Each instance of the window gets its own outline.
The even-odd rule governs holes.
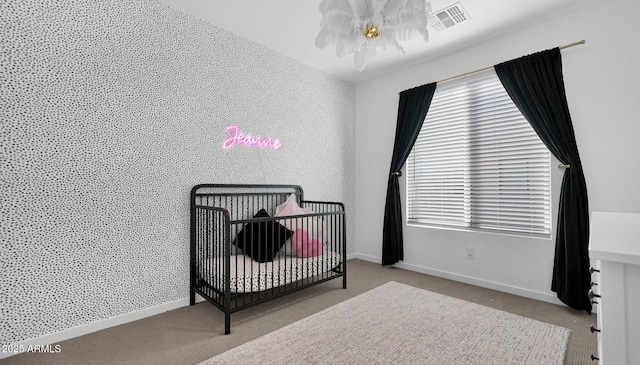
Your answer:
[[[510,99],[492,68],[491,70],[438,85],[426,118],[417,140],[407,160],[407,220],[409,224],[418,224],[436,227],[483,231],[550,238],[551,234],[551,202],[550,153],[535,132]]]

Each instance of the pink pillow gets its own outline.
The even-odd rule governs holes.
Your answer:
[[[310,236],[323,242],[327,242],[327,229],[321,217],[317,216],[315,217],[289,218],[277,221],[283,226],[292,231],[296,231],[298,228],[307,230]],[[285,202],[276,207],[276,212],[275,217],[294,216],[308,214],[312,214],[313,212],[311,208],[301,208],[296,201],[296,195],[292,193]],[[287,252],[291,251],[289,248]]]
[[[284,203],[276,207],[276,217],[287,216],[293,216],[313,213],[310,208],[302,208],[297,204],[295,194],[292,193]],[[298,228],[298,224],[302,225],[307,222],[302,222],[302,219],[288,219],[279,221],[280,224],[292,231],[294,231]]]
[[[310,214],[314,212],[309,208],[303,208],[299,207],[296,201],[290,199],[282,205],[277,208],[282,208],[277,211],[277,215],[282,216],[290,216],[304,214]]]
[[[303,258],[311,257],[316,256],[322,254],[323,246],[322,242],[316,239],[309,236],[307,232],[301,229],[297,229],[291,238],[291,241],[296,253],[296,256]]]

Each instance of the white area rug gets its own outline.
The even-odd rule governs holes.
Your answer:
[[[565,328],[395,282],[389,282],[377,288],[341,303],[205,361],[200,365],[223,364],[437,364],[501,364],[563,364],[565,357],[570,330]]]

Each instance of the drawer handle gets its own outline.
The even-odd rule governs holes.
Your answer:
[[[588,293],[589,298],[593,300],[595,298],[600,298],[601,296],[597,294],[596,295],[593,291],[593,289],[590,289]]]
[[[592,275],[594,272],[599,272],[601,271],[592,267],[590,267],[589,270],[589,271]]]
[[[591,304],[594,305],[596,305],[600,303],[594,300],[591,300]]]
[[[596,328],[592,325],[591,324],[590,329],[591,333],[598,332],[598,333],[602,331],[601,330]]]
[[[597,283],[592,281],[590,284],[592,286],[596,286],[599,284]]]
[[[592,353],[591,358],[592,361],[597,360],[599,361],[600,359],[594,355]]]

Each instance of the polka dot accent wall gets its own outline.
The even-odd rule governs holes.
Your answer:
[[[133,1],[121,0],[7,0],[0,2],[0,251],[0,343],[12,343],[32,339],[188,297],[189,191],[197,183],[282,183],[303,185],[308,199],[344,201],[348,209],[354,206],[354,144],[355,92],[353,86],[152,0]],[[267,136],[283,141],[278,150],[238,145],[225,149],[221,147],[229,133],[224,128],[233,124],[247,134]],[[353,252],[353,224],[349,225],[349,252]]]

